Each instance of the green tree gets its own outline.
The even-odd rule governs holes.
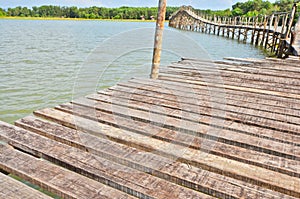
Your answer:
[[[4,9],[0,8],[0,17],[6,16],[6,13]]]
[[[67,10],[69,10],[67,17],[70,18],[79,18],[79,11],[77,7],[73,6],[74,7],[71,7]]]
[[[128,7],[124,6],[119,8],[113,8],[97,7],[95,6],[87,8],[68,7],[64,7],[49,5],[44,5],[39,7],[35,6],[31,9],[24,7],[8,8],[7,11],[0,9],[0,16],[6,15],[7,16],[18,16],[25,17],[29,16],[36,17],[55,17],[78,18],[87,18],[94,19],[98,18],[105,19],[140,19],[142,15],[147,19],[151,19],[152,16],[156,18],[158,10],[157,7]],[[286,12],[290,12],[292,8],[294,0],[277,0],[273,5],[271,2],[262,0],[249,0],[245,2],[238,2],[232,6],[232,10],[228,9],[224,10],[196,10],[196,12],[200,12],[205,15],[228,16],[246,16],[269,15],[275,11]],[[167,7],[166,16],[167,19],[176,11],[180,8],[176,7]],[[298,8],[298,12],[300,12],[300,5]]]
[[[23,17],[27,17],[31,16],[31,10],[26,7],[22,7],[24,8],[21,8],[19,16]]]
[[[242,9],[238,7],[237,6],[234,10],[233,8],[232,15],[235,16],[240,16],[244,14]]]
[[[294,0],[278,0],[275,2],[275,6],[276,4],[279,8],[279,11],[283,12],[287,12],[291,11],[292,8],[294,3]]]

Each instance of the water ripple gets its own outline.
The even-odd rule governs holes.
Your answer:
[[[30,114],[35,110],[47,107],[53,107],[58,104],[72,100],[73,84],[77,81],[76,76],[78,70],[96,46],[113,35],[128,30],[144,27],[154,27],[154,23],[122,23],[91,21],[53,21],[9,20],[0,20],[0,25],[2,34],[0,38],[0,120],[12,123],[16,120]],[[189,36],[195,39],[210,52],[213,57],[219,59],[225,56],[237,56],[246,55],[253,57],[262,57],[262,53],[246,45],[241,45],[234,41],[221,38],[217,38],[211,39],[211,36],[184,32]],[[98,89],[105,88],[118,82],[125,72],[139,65],[136,63],[143,63],[148,62],[151,57],[151,51],[146,55],[142,53],[123,59],[111,66],[105,77],[99,83]],[[88,73],[82,76],[86,79],[87,84],[82,86],[81,90],[90,90],[88,82],[93,74]],[[92,63],[97,71],[103,70],[104,59],[103,63]],[[114,53],[114,49],[118,47],[117,44],[110,49],[102,49],[102,53]],[[137,69],[131,74],[138,75],[148,72],[149,68],[142,71]],[[222,48],[225,44],[232,50],[224,52]],[[170,58],[167,62],[177,61]],[[211,42],[206,42],[209,38]]]

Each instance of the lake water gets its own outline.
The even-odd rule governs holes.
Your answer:
[[[115,84],[120,81],[124,81],[132,77],[149,77],[153,40],[154,23],[140,22],[80,21],[33,20],[7,20],[1,19],[0,25],[0,120],[12,123],[16,120],[30,114],[35,110],[47,107],[51,107],[71,100],[75,97],[79,97]],[[166,27],[162,64],[165,65],[172,62],[178,61],[181,57],[190,56],[199,58],[220,59],[224,57],[243,57],[264,58],[263,52],[250,45],[246,45],[233,40],[205,34],[179,31]]]

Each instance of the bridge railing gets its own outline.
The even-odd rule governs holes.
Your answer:
[[[224,29],[227,28],[227,32],[231,32],[231,37],[234,38],[236,33],[235,32],[236,29],[240,29],[238,34],[241,34],[241,30],[252,31],[252,36],[251,43],[263,45],[267,48],[267,47],[271,45],[272,51],[276,51],[279,56],[282,56],[283,46],[286,42],[293,43],[293,29],[295,24],[294,21],[296,14],[297,7],[295,3],[291,12],[274,13],[269,16],[265,15],[261,15],[250,17],[242,16],[230,17],[226,17],[207,15],[196,10],[190,6],[183,6],[170,17],[170,26],[173,27],[183,29],[189,29],[185,27],[189,27],[191,29],[195,28],[201,29],[202,32],[207,32],[211,33],[212,28],[214,34],[220,34],[220,29],[223,29],[223,37],[224,35]],[[268,44],[269,34],[272,33],[273,40],[274,40],[272,44]],[[244,41],[247,41],[247,35],[244,34]],[[199,25],[200,22],[206,26],[203,29],[203,25]],[[238,35],[239,40],[241,35]],[[216,32],[216,27],[218,29]],[[229,37],[229,33],[227,36]]]
[[[190,6],[182,6],[179,10],[174,13],[173,14],[170,19],[181,11],[185,10],[188,14],[196,19],[200,19],[206,21],[210,23],[214,23],[220,25],[238,26],[261,27],[265,27],[270,29],[276,32],[283,33],[287,31],[287,29],[288,29],[292,28],[288,26],[290,21],[295,19],[296,12],[296,5],[294,5],[294,12],[276,12],[271,15],[261,15],[249,17],[244,16],[226,17],[224,16],[208,15],[202,12],[197,11],[197,10]],[[292,24],[292,26],[294,25],[296,24]]]

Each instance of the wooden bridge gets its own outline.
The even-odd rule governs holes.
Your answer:
[[[168,199],[209,198],[242,198],[287,199],[300,197],[300,73],[299,58],[291,58],[284,61],[270,58],[262,60],[227,58],[227,61],[215,61],[184,59],[160,70],[159,79],[134,79],[80,99],[51,108],[35,111],[33,115],[16,121],[15,126],[0,121],[0,198],[10,199],[39,198],[50,198],[9,176],[16,176],[63,198],[148,198]]]
[[[227,18],[229,17],[208,16],[201,14],[196,11],[191,7],[183,6],[176,12],[171,17],[169,21],[169,26],[175,28],[191,31],[213,34],[234,39],[245,42],[249,42],[254,45],[260,46],[280,58],[284,58],[291,54],[296,55],[300,53],[299,45],[296,44],[296,49],[292,46],[296,43],[295,39],[295,26],[294,22],[296,14],[297,7],[295,3],[291,12],[289,13],[275,13],[270,16],[240,17]]]

